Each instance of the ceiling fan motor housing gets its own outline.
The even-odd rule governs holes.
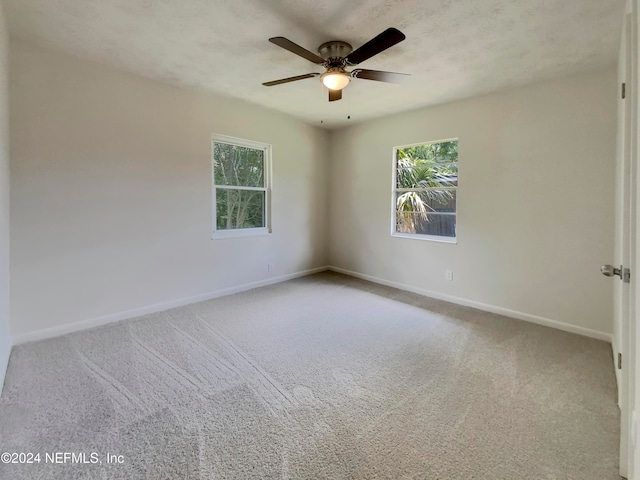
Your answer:
[[[337,67],[344,66],[345,64],[344,58],[352,52],[353,50],[352,46],[348,43],[341,41],[330,41],[322,44],[318,49],[319,55],[327,61],[326,66],[329,67]]]

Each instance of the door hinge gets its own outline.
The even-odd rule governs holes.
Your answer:
[[[624,283],[630,283],[631,274],[630,273],[630,268],[624,268],[623,273],[623,279]]]
[[[620,353],[618,353],[618,362],[617,367],[618,369],[622,369],[622,354]]]
[[[622,83],[621,90],[621,98],[624,99],[626,98],[626,83]]]

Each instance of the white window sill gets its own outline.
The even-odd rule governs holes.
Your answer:
[[[211,238],[214,240],[230,238],[248,237],[259,236],[265,236],[271,234],[268,228],[249,228],[247,229],[219,230],[213,232]]]
[[[391,235],[394,237],[406,238],[418,240],[429,241],[441,243],[457,244],[457,237],[449,237],[439,236],[420,234],[410,234],[393,232]]]

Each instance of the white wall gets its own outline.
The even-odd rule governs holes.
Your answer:
[[[9,332],[9,219],[9,146],[8,89],[9,73],[8,56],[9,38],[3,12],[2,2],[0,2],[0,392],[1,392],[11,347],[11,342]]]
[[[613,260],[614,188],[617,84],[615,67],[607,71],[580,75],[367,122],[332,134],[330,262],[333,266],[441,297],[602,338],[611,338],[612,281],[599,273],[599,266]],[[459,137],[458,245],[391,237],[391,183],[393,146]],[[454,282],[445,281],[445,269],[454,270]]]
[[[282,115],[236,100],[172,87],[93,63],[16,42],[11,42],[12,250],[11,332],[18,342],[47,336],[123,317],[251,283],[269,280],[326,265],[328,133]],[[210,134],[219,133],[273,144],[272,235],[259,237],[211,240]],[[266,271],[269,262],[275,264],[272,272]]]

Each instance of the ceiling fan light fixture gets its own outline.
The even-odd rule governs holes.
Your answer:
[[[329,90],[341,90],[347,86],[350,82],[351,78],[346,72],[342,71],[328,71],[321,75],[322,82]]]

